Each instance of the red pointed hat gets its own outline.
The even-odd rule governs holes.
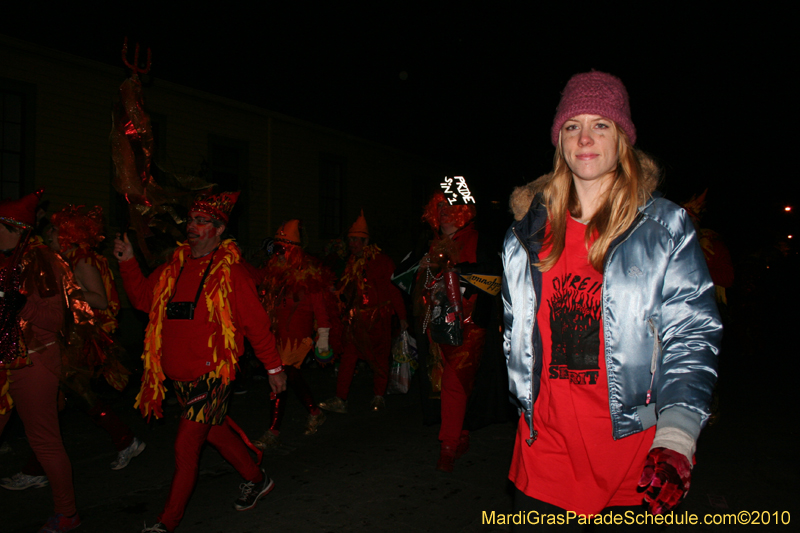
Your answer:
[[[369,237],[369,232],[367,223],[363,213],[363,208],[360,214],[356,221],[353,224],[348,231],[348,236],[363,237]]]
[[[301,244],[299,228],[299,219],[293,219],[282,224],[274,236],[274,240],[279,242],[291,244],[299,246]]]
[[[44,193],[44,189],[31,193],[17,200],[3,200],[0,204],[0,221],[17,226],[22,227],[29,228],[34,226],[36,222],[36,210],[39,200]]]
[[[204,196],[197,199],[192,205],[189,212],[202,212],[226,224],[240,193],[241,192],[223,192],[219,194]]]

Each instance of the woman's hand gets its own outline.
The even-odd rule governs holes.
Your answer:
[[[642,493],[650,511],[654,515],[665,514],[671,511],[684,500],[690,487],[692,466],[686,456],[681,453],[661,447],[651,449],[646,459],[646,463],[637,488],[637,492]]]

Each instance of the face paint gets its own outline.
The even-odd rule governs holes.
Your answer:
[[[363,253],[364,249],[366,245],[366,239],[361,237],[351,236],[348,239],[348,247],[350,252],[354,255],[360,257]]]
[[[212,224],[210,217],[206,213],[192,211],[190,214],[187,224],[187,235],[189,244],[193,252],[205,253],[213,249],[219,243],[219,229]]]

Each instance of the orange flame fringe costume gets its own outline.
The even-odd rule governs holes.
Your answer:
[[[284,297],[291,295],[310,295],[316,293],[321,293],[327,316],[329,320],[338,314],[336,299],[330,289],[334,284],[334,274],[315,258],[307,254],[298,246],[289,246],[283,256],[276,255],[269,259],[259,270],[259,296],[268,315],[278,344],[277,348],[281,356],[283,364],[299,367],[313,344],[310,340],[293,338],[292,332],[296,329],[290,324],[283,324],[277,309]],[[330,327],[326,324],[318,327]]]
[[[152,414],[161,419],[163,415],[161,406],[165,393],[163,382],[165,378],[161,365],[162,350],[161,333],[165,315],[166,305],[174,291],[179,271],[191,252],[188,242],[179,245],[168,265],[163,269],[155,287],[154,292],[157,296],[149,314],[149,321],[145,334],[144,359],[144,370],[141,389],[137,396],[135,405],[148,420]],[[228,384],[235,375],[237,360],[237,353],[235,336],[236,330],[232,320],[231,309],[228,301],[231,290],[230,267],[241,259],[240,252],[233,240],[227,239],[221,243],[218,253],[221,260],[213,265],[206,282],[208,289],[204,291],[204,298],[209,314],[209,322],[215,325],[215,333],[209,338],[208,345],[211,349],[216,367],[209,373],[211,377],[220,377]]]

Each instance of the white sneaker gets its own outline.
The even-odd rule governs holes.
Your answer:
[[[111,470],[120,470],[128,466],[132,458],[137,456],[143,452],[147,444],[135,437],[132,443],[125,449],[119,452],[116,460],[111,463]]]
[[[146,522],[144,525],[145,526],[141,533],[170,533],[163,524],[159,522],[149,527],[146,526]]]
[[[47,486],[49,482],[46,476],[33,476],[18,472],[11,477],[3,478],[0,482],[0,486],[9,490],[24,490],[30,488],[41,488]]]

